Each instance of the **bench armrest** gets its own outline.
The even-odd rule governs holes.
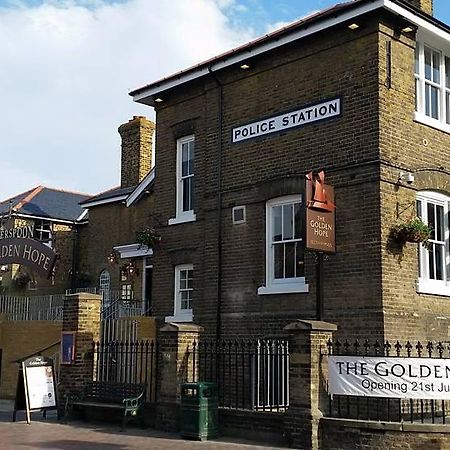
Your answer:
[[[144,390],[139,396],[135,397],[127,398],[123,399],[123,403],[125,408],[125,411],[137,411],[137,410],[143,402]]]

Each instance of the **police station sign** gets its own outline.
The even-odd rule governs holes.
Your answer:
[[[330,100],[311,105],[305,106],[298,109],[273,116],[240,126],[232,129],[232,143],[236,143],[262,136],[287,130],[303,126],[309,124],[340,116],[341,114],[341,98],[335,98]]]
[[[328,360],[329,380],[329,393],[333,395],[344,395],[417,399],[433,399],[450,400],[450,359],[383,357],[342,356],[329,356]]]

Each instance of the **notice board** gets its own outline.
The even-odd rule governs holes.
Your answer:
[[[16,411],[25,410],[27,418],[27,423],[30,423],[30,413],[34,411],[46,411],[52,409],[57,409],[57,395],[55,387],[56,386],[53,359],[40,356],[35,356],[22,361],[19,371],[13,420],[16,420]]]

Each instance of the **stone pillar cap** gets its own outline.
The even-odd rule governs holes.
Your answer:
[[[337,331],[337,325],[329,322],[313,320],[303,320],[299,319],[290,323],[284,327],[284,330],[289,331],[325,331],[332,332]]]
[[[201,326],[195,324],[189,323],[179,323],[171,322],[163,326],[160,330],[162,332],[183,332],[190,333],[199,332],[203,332],[204,328]]]

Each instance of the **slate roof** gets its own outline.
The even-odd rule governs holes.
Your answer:
[[[83,211],[79,203],[90,197],[89,195],[48,188],[43,186],[39,186],[35,188],[17,195],[11,198],[0,202],[0,215],[7,215],[12,207],[15,213],[53,219],[72,221],[76,220]]]
[[[81,205],[92,202],[104,200],[108,199],[112,199],[115,197],[120,197],[124,195],[128,195],[132,193],[136,188],[136,186],[133,186],[125,188],[116,187],[91,197],[87,197],[86,199],[81,202]]]

